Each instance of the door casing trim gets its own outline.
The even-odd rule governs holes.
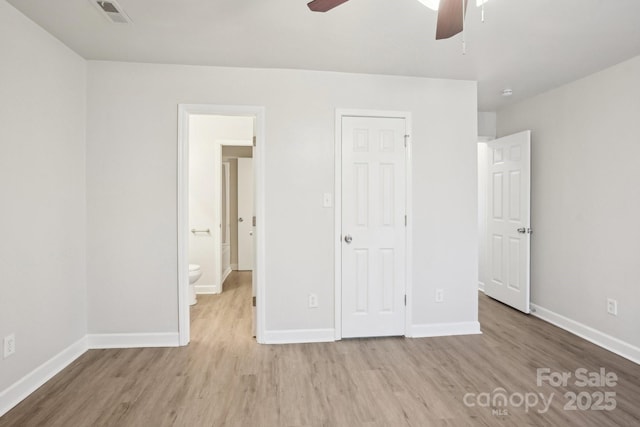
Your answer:
[[[401,111],[372,110],[360,109],[345,109],[339,108],[335,110],[334,185],[334,281],[335,285],[334,308],[335,340],[342,339],[342,211],[342,118],[347,117],[395,118],[400,118],[405,120],[406,143],[405,158],[406,163],[405,168],[405,210],[407,218],[405,245],[405,289],[406,299],[404,336],[411,337],[412,301],[412,228],[413,221],[412,208],[412,129],[411,112]]]

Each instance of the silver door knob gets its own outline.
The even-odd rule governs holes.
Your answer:
[[[523,228],[519,228],[517,229],[518,233],[525,234],[527,230],[525,229],[527,228],[521,227]]]
[[[238,220],[239,222],[243,222],[244,221],[243,218],[240,217]]]
[[[348,244],[350,244],[352,241],[353,240],[351,235],[347,235],[344,237],[344,241]]]

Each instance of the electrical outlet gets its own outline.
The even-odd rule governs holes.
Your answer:
[[[435,296],[435,301],[436,303],[440,303],[444,301],[444,293],[443,289],[436,289]]]
[[[607,313],[611,315],[617,316],[617,300],[609,298],[607,300]]]
[[[4,337],[3,344],[3,358],[6,358],[14,354],[16,349],[15,344],[15,334],[11,334],[9,335]]]
[[[316,294],[309,294],[308,301],[308,307],[311,308],[317,308],[318,306],[318,298]]]

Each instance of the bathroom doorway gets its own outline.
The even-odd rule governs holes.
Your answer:
[[[247,305],[253,305],[253,335],[261,342],[263,319],[262,298],[264,247],[261,218],[264,210],[263,196],[264,192],[262,174],[264,114],[262,107],[238,107],[203,105],[179,105],[179,124],[178,253],[178,263],[179,329],[181,346],[188,344],[190,336],[189,264],[200,266],[201,276],[194,284],[198,294],[216,294],[224,291],[223,283],[232,270],[238,270],[238,259],[239,241],[241,236],[246,243],[246,236],[238,234],[244,232],[251,238],[252,262],[250,275],[252,298],[247,298]],[[243,194],[238,192],[239,183],[238,164],[245,164],[248,159],[251,165],[249,177],[243,176],[245,189],[248,179],[252,192],[249,196],[253,214],[239,216],[238,203]]]

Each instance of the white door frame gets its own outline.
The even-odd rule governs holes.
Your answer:
[[[355,109],[336,109],[335,118],[335,144],[334,155],[335,159],[334,174],[334,203],[335,207],[334,228],[334,257],[335,300],[334,304],[335,340],[342,340],[342,270],[342,176],[342,117],[396,118],[405,119],[406,131],[405,139],[406,143],[405,157],[406,161],[405,175],[406,195],[405,209],[407,217],[405,259],[405,289],[406,297],[405,320],[405,336],[411,337],[412,277],[412,172],[411,137],[412,125],[410,112]]]
[[[178,278],[177,282],[178,306],[178,322],[179,342],[181,346],[188,345],[190,338],[190,324],[188,264],[189,221],[188,198],[189,164],[189,115],[251,116],[255,117],[256,145],[253,152],[254,164],[254,205],[257,221],[255,232],[256,255],[254,263],[253,279],[256,291],[256,341],[263,344],[265,317],[265,283],[266,247],[264,239],[265,221],[265,169],[264,165],[265,153],[265,108],[258,106],[241,106],[198,104],[178,104],[178,153],[177,176],[177,244]]]

